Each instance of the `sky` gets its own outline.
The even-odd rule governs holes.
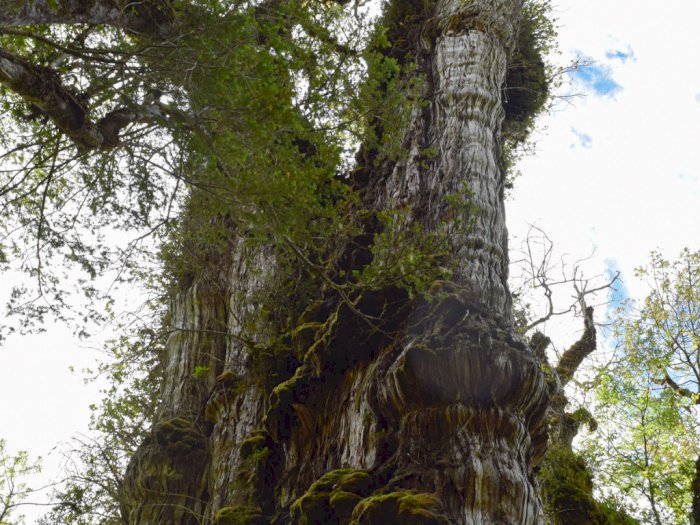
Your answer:
[[[522,159],[517,168],[522,172],[506,204],[513,258],[532,224],[544,230],[553,242],[557,261],[561,257],[571,265],[576,260],[589,257],[581,266],[585,276],[605,275],[620,270],[623,282],[617,293],[642,298],[646,287],[634,277],[634,268],[646,263],[651,250],[660,250],[667,258],[675,258],[683,247],[698,250],[700,220],[700,69],[697,52],[700,48],[700,3],[696,0],[668,0],[662,3],[643,0],[555,0],[559,31],[560,65],[565,66],[578,56],[587,65],[568,77],[560,95],[577,95],[560,99],[540,123],[541,129],[535,136],[535,154]],[[61,457],[49,452],[58,444],[87,429],[90,404],[98,400],[98,385],[84,385],[82,374],[69,371],[93,365],[100,354],[96,344],[76,341],[68,327],[50,325],[47,333],[36,337],[10,338],[0,352],[0,436],[7,439],[9,451],[23,449],[45,458],[45,478],[54,475]],[[579,324],[564,320],[546,327],[559,346],[567,346],[581,335]],[[28,524],[40,512],[27,508]],[[7,291],[0,282],[0,303]],[[598,319],[606,314],[604,308],[597,312]]]
[[[700,138],[700,69],[695,53],[700,47],[700,1],[674,0],[662,3],[634,0],[556,1],[561,55],[556,59],[563,66],[579,57],[584,66],[568,76],[560,94],[578,95],[557,101],[551,113],[540,120],[542,130],[535,134],[536,153],[523,159],[518,166],[522,173],[506,206],[512,251],[518,249],[531,224],[545,231],[554,244],[555,253],[571,265],[575,260],[592,256],[580,266],[588,277],[620,270],[622,282],[618,287],[618,298],[622,292],[638,299],[646,293],[645,284],[634,277],[634,269],[647,263],[651,250],[659,250],[668,258],[676,258],[684,246],[697,251],[700,220],[700,163],[697,155]],[[563,339],[559,345],[568,346],[580,333],[550,326]],[[596,311],[597,320],[604,320],[605,308]]]

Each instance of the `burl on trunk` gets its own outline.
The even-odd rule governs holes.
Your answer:
[[[173,327],[178,329],[169,340],[164,403],[158,424],[133,459],[123,487],[123,517],[129,524],[249,523],[387,524],[391,523],[534,524],[543,521],[532,470],[545,451],[546,388],[540,368],[530,348],[513,333],[507,284],[507,237],[503,201],[504,171],[501,158],[502,88],[520,25],[521,0],[440,0],[423,4],[395,1],[387,10],[388,35],[410,55],[422,77],[421,96],[428,102],[413,109],[401,143],[404,154],[396,161],[377,159],[377,151],[358,155],[362,175],[357,183],[365,208],[371,211],[409,210],[407,223],[448,236],[454,272],[451,283],[435,283],[431,300],[410,298],[399,288],[369,292],[354,306],[328,292],[308,304],[292,343],[303,351],[282,363],[278,383],[252,380],[262,373],[249,345],[235,337],[258,312],[257,299],[264,291],[281,290],[285,276],[274,253],[237,242],[218,271],[223,284],[217,288],[197,279],[173,301]],[[447,203],[446,196],[462,194],[471,202],[457,213]],[[258,333],[256,340],[274,341],[274,333]],[[194,370],[206,364],[206,377]],[[354,264],[361,265],[362,257],[348,258]],[[256,349],[274,355],[273,347]],[[323,324],[328,330],[305,329]]]

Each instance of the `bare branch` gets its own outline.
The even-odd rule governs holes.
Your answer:
[[[532,225],[523,244],[523,258],[513,263],[519,265],[524,276],[524,280],[519,289],[540,290],[544,298],[545,310],[543,314],[524,325],[521,332],[525,333],[555,317],[571,313],[585,315],[585,298],[612,287],[619,278],[619,272],[599,286],[590,287],[592,283],[600,282],[601,276],[597,276],[592,279],[585,278],[579,266],[591,256],[574,261],[573,271],[569,270],[563,256],[558,266],[552,263],[554,244],[544,231],[536,226]],[[574,290],[573,301],[564,307],[556,308],[554,299],[555,289],[562,285],[572,286]],[[561,277],[556,278],[552,275],[557,267],[561,270]],[[516,292],[514,296],[520,295]]]
[[[593,319],[593,307],[585,307],[585,303],[582,296],[581,301],[585,308],[584,312],[584,332],[580,339],[564,352],[559,360],[555,370],[559,377],[562,386],[565,386],[571,379],[584,359],[596,349],[596,331]]]

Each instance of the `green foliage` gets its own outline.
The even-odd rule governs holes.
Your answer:
[[[636,525],[640,523],[618,510],[613,501],[600,503],[593,497],[593,483],[585,462],[583,458],[564,446],[556,446],[549,448],[542,462],[538,475],[542,489],[542,495],[546,514],[552,525]]]
[[[37,108],[9,93],[1,102],[0,143],[5,152],[1,157],[11,176],[0,184],[0,232],[5,242],[1,252],[36,278],[34,286],[18,289],[11,309],[36,325],[48,314],[71,321],[69,293],[53,262],[63,260],[69,268],[81,267],[87,277],[77,285],[97,304],[88,313],[94,320],[103,321],[102,304],[107,298],[90,284],[115,264],[119,264],[118,281],[136,279],[144,268],[157,275],[161,262],[148,257],[153,245],[171,238],[164,262],[173,282],[190,273],[199,273],[208,256],[226,251],[232,223],[253,243],[270,243],[283,249],[286,236],[310,253],[325,254],[355,229],[350,208],[353,200],[338,173],[343,154],[355,147],[361,116],[355,111],[363,67],[360,51],[367,37],[368,25],[348,7],[318,2],[287,2],[266,13],[245,4],[183,2],[173,7],[179,36],[154,46],[147,39],[106,27],[33,28],[23,33],[4,28],[0,33],[0,46],[55,70],[57,80],[86,109],[85,117],[95,122],[116,109],[139,111],[155,99],[158,107],[147,107],[148,117],[122,131],[119,144],[107,151],[82,151],[48,124]],[[116,226],[137,236],[119,243],[108,233]],[[44,302],[26,302],[33,295],[48,299]]]
[[[448,261],[450,251],[447,237],[438,233],[425,232],[420,224],[411,221],[408,209],[398,209],[379,213],[378,218],[382,225],[382,231],[375,235],[372,247],[373,262],[360,271],[355,271],[359,286],[372,290],[377,290],[389,286],[404,289],[412,296],[416,294],[425,294],[436,280],[448,279],[451,274]]]
[[[66,458],[65,483],[54,490],[51,498],[55,504],[41,522],[46,524],[87,525],[117,525],[122,524],[119,505],[119,493],[123,476],[129,461],[151,427],[158,404],[158,397],[162,376],[162,361],[165,332],[155,333],[151,327],[132,327],[132,331],[109,343],[107,347],[107,356],[97,370],[88,372],[93,379],[107,377],[107,387],[102,392],[104,397],[100,403],[91,406],[90,436],[76,436],[62,451]],[[153,318],[145,318],[141,321],[146,325],[154,326]]]
[[[551,100],[550,96],[558,81],[553,67],[548,61],[548,56],[555,52],[557,35],[551,2],[547,0],[528,0],[524,5],[523,18],[516,45],[515,52],[508,65],[506,80],[502,90],[502,95],[505,118],[502,128],[504,164],[508,171],[527,147],[527,141],[539,116],[546,111]],[[512,173],[507,183],[512,186]]]
[[[6,443],[4,439],[0,439],[0,525],[16,525],[24,523],[24,517],[16,513],[17,509],[26,503],[26,499],[35,491],[27,486],[25,478],[40,471],[40,459],[31,462],[27,451],[20,451],[15,454],[10,454],[6,449]]]
[[[653,253],[649,267],[638,270],[638,275],[647,280],[651,291],[638,310],[631,302],[619,309],[614,327],[614,335],[619,344],[615,364],[604,370],[598,389],[600,405],[596,418],[601,422],[601,430],[589,441],[590,452],[600,484],[607,496],[617,500],[646,523],[665,524],[687,524],[692,499],[691,484],[695,474],[695,462],[700,453],[700,429],[698,418],[700,315],[700,253],[685,250],[677,261],[664,260],[659,253]],[[641,497],[645,505],[637,504]]]
[[[197,379],[201,379],[206,378],[209,373],[211,367],[207,366],[195,366],[193,375]]]

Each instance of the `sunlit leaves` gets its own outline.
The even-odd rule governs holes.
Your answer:
[[[16,525],[24,522],[21,512],[21,506],[26,503],[27,498],[34,492],[26,483],[28,476],[40,471],[40,460],[31,461],[26,451],[20,451],[15,454],[9,453],[6,448],[6,443],[4,439],[0,439],[0,525]]]
[[[691,499],[690,486],[696,458],[700,455],[700,347],[700,253],[685,250],[677,261],[667,261],[658,253],[652,254],[649,266],[637,271],[650,285],[649,294],[638,309],[631,303],[619,311],[614,333],[619,344],[616,364],[604,371],[598,390],[599,399],[601,403],[597,417],[604,422],[592,443],[591,459],[596,462],[596,469],[602,486],[607,487],[607,496],[618,500],[646,523],[687,523]],[[645,504],[637,503],[641,496]]]

